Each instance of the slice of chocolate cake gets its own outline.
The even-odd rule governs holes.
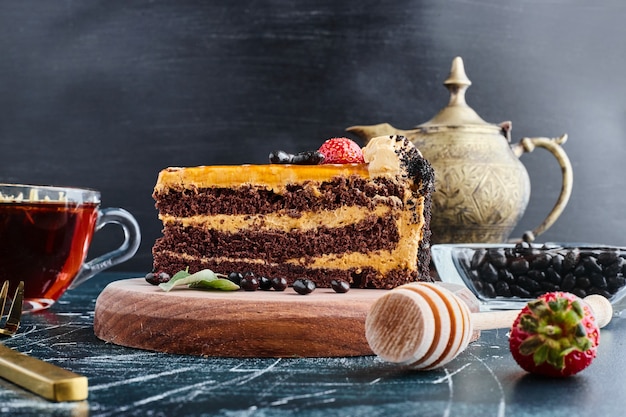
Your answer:
[[[430,207],[434,181],[432,168],[410,141],[401,136],[387,136],[372,139],[363,150],[364,164],[295,165],[285,164],[168,168],[160,172],[153,194],[164,227],[162,236],[153,246],[154,270],[172,274],[187,267],[191,273],[206,268],[222,274],[251,271],[258,276],[286,278],[289,283],[300,278],[312,279],[318,287],[329,287],[332,279],[342,279],[359,288],[391,288],[415,280],[429,280],[430,245]]]

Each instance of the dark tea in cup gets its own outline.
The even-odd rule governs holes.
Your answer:
[[[70,287],[75,287],[100,271],[122,262],[133,256],[139,246],[140,234],[138,224],[129,212],[119,208],[99,209],[100,194],[94,190],[70,188],[0,184],[0,282],[10,280],[10,291],[15,289],[20,281],[24,281],[24,311],[33,311],[48,308]],[[90,262],[84,262],[94,233],[107,223],[115,223],[124,227],[125,239],[121,247]]]

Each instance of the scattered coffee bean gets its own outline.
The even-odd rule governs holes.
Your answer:
[[[349,291],[350,287],[349,283],[343,280],[332,280],[331,283],[331,287],[335,292],[340,293],[345,293]]]
[[[237,272],[232,272],[228,275],[227,279],[234,283],[238,285],[240,285],[243,276],[241,273]]]
[[[288,286],[287,281],[285,278],[278,278],[276,277],[271,279],[272,288],[276,291],[284,291],[287,287]]]
[[[293,289],[299,294],[304,295],[309,294],[314,291],[316,287],[314,282],[308,279],[296,279],[293,284]]]
[[[169,282],[170,278],[171,279],[170,275],[164,272],[151,272],[147,274],[146,273],[145,280],[152,285],[160,285],[158,284]]]
[[[241,288],[245,291],[256,291],[259,287],[259,282],[257,278],[252,274],[246,274],[241,280],[240,284],[239,284]]]
[[[272,283],[270,279],[262,276],[258,278],[259,284],[259,289],[265,291],[271,290],[272,288]]]

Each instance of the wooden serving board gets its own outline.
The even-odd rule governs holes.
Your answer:
[[[343,294],[335,293],[332,289],[318,288],[313,293],[303,296],[288,288],[283,292],[258,290],[254,292],[238,291],[231,292],[194,290],[186,288],[176,288],[168,292],[146,283],[143,277],[112,282],[100,294],[95,305],[94,329],[96,336],[105,341],[124,346],[169,353],[225,357],[327,357],[373,355],[365,338],[365,319],[370,305],[387,290],[353,289]]]

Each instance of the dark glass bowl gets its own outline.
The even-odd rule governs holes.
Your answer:
[[[626,249],[617,247],[581,244],[536,244],[521,243],[517,244],[448,244],[432,245],[432,256],[439,278],[445,282],[452,282],[467,286],[481,302],[483,310],[504,309],[519,309],[529,301],[547,292],[556,291],[566,291],[577,295],[582,298],[592,294],[599,294],[610,300],[613,305],[623,298],[626,285]]]

